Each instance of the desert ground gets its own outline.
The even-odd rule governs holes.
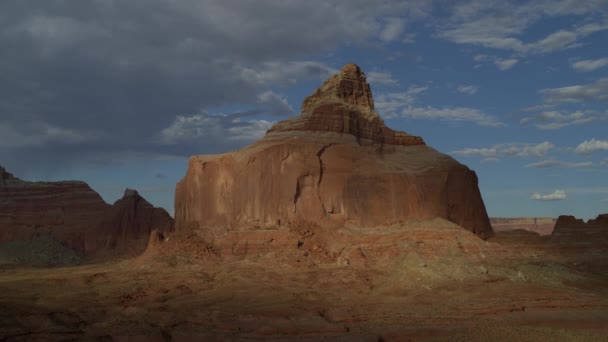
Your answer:
[[[436,219],[372,229],[348,227],[330,233],[312,230],[227,231],[213,236],[195,229],[185,230],[152,241],[142,256],[124,261],[53,268],[4,268],[0,272],[0,341],[248,341],[255,340],[286,341],[551,341],[605,341],[608,335],[608,286],[606,250],[601,247],[559,245],[533,233],[521,231],[501,233],[486,241],[447,221]]]

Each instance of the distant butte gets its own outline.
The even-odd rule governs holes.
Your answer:
[[[365,227],[384,226],[414,219],[442,218],[453,222],[484,238],[494,234],[478,187],[478,179],[474,172],[454,159],[427,146],[422,138],[388,128],[375,110],[372,92],[363,71],[355,64],[347,64],[339,73],[331,77],[302,102],[302,113],[298,116],[278,123],[268,131],[265,137],[242,150],[221,155],[208,155],[191,157],[185,178],[177,184],[175,201],[177,229],[194,226],[212,230],[235,229],[273,229],[280,227],[312,226],[326,228],[350,226]]]
[[[0,165],[0,244],[17,241],[29,241],[41,238],[51,238],[88,259],[112,259],[137,255],[145,249],[151,232],[155,229],[165,233],[173,230],[174,224],[173,218],[162,208],[155,208],[134,190],[127,189],[123,198],[109,206],[87,183],[78,181],[42,182],[28,182],[15,177]]]

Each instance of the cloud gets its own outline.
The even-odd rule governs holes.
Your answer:
[[[324,63],[312,61],[291,61],[287,62],[277,61],[271,61],[269,62],[264,62],[259,66],[255,68],[245,67],[239,67],[238,70],[242,79],[247,82],[256,86],[285,85],[294,84],[298,82],[314,79],[319,80],[323,80],[340,71]]]
[[[608,58],[599,58],[601,59],[589,60],[582,60],[571,64],[572,68],[578,71],[587,72],[594,71],[598,69],[603,67],[608,66]]]
[[[608,29],[608,25],[598,22],[589,23],[550,33],[545,37],[536,41],[524,42],[520,37],[530,26],[543,19],[568,15],[582,15],[605,12],[607,5],[600,0],[587,1],[577,7],[572,0],[525,2],[521,3],[510,1],[491,1],[473,0],[460,3],[452,8],[452,13],[447,24],[443,25],[436,34],[437,37],[461,44],[467,44],[490,48],[510,51],[520,54],[534,54],[551,52],[579,46],[581,39],[593,33]]]
[[[500,70],[505,71],[511,69],[514,65],[518,63],[518,60],[516,59],[501,59],[499,58],[494,61],[495,64]]]
[[[437,107],[427,106],[425,107],[408,107],[403,109],[401,116],[403,117],[415,119],[428,119],[452,121],[466,121],[473,122],[481,126],[500,127],[506,126],[505,124],[475,108],[459,107]]]
[[[416,106],[415,103],[418,96],[428,90],[428,86],[418,86],[414,85],[409,87],[405,92],[400,92],[380,94],[375,101],[375,107],[382,116],[388,119],[399,117],[403,117],[413,119],[423,119],[453,121],[460,121],[473,122],[481,126],[501,127],[506,125],[494,117],[486,114],[478,109],[463,107],[452,107],[446,106],[442,107],[424,106]]]
[[[593,139],[585,141],[579,144],[574,150],[576,153],[583,154],[590,154],[599,151],[608,151],[608,140],[597,140],[593,138]]]
[[[478,54],[472,58],[477,62],[491,62],[498,68],[502,71],[506,71],[510,69],[517,64],[520,60],[513,58],[504,59],[496,56],[491,56],[482,54]]]
[[[379,36],[381,41],[388,42],[393,41],[398,39],[403,33],[405,28],[405,21],[401,18],[387,18],[386,23],[384,27],[381,31]]]
[[[2,143],[0,146],[0,151],[4,149],[34,147],[44,146],[48,144],[58,144],[65,145],[82,143],[89,141],[93,141],[102,137],[102,133],[93,131],[89,132],[80,132],[73,130],[60,127],[50,124],[42,122],[29,122],[18,126],[7,122],[0,122],[0,135],[2,138]]]
[[[543,195],[537,192],[533,193],[530,197],[531,199],[545,201],[563,200],[567,198],[567,193],[563,190],[556,190],[552,193]]]
[[[263,137],[267,130],[270,129],[275,122],[271,122],[264,120],[250,120],[244,121],[240,117],[233,115],[210,115],[206,113],[195,114],[197,115],[185,116],[180,115],[176,117],[173,123],[161,131],[161,140],[163,144],[171,145],[176,144],[203,144],[208,143],[216,145],[230,145],[239,142],[247,143]]]
[[[567,86],[565,87],[544,89],[540,91],[546,101],[550,103],[561,102],[579,102],[583,101],[596,102],[608,102],[608,77],[606,78],[601,78],[590,84]]]
[[[367,80],[372,86],[377,85],[397,85],[398,81],[397,80],[393,78],[392,74],[388,72],[367,72],[366,75]]]
[[[594,111],[587,110],[585,111],[581,110],[570,113],[566,113],[562,111],[553,110],[549,111],[543,111],[535,115],[523,118],[520,121],[521,124],[533,123],[535,127],[544,130],[552,130],[573,125],[579,125],[608,119],[608,113],[601,114]]]
[[[478,87],[473,85],[458,85],[457,87],[457,91],[461,93],[472,95],[478,92]]]
[[[272,91],[267,91],[258,95],[258,103],[265,111],[265,113],[276,116],[287,115],[292,114],[295,112],[292,106],[288,102],[287,100],[280,95]]]
[[[499,144],[488,148],[467,148],[450,152],[451,153],[457,155],[468,156],[495,157],[534,157],[541,158],[545,156],[549,151],[555,147],[555,145],[546,141],[538,144],[518,143]]]
[[[567,162],[556,160],[544,160],[538,162],[527,164],[525,168],[549,168],[560,167],[571,168],[586,167],[590,167],[594,165],[594,162],[581,162],[575,163],[571,162]]]

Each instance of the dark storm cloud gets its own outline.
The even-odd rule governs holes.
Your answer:
[[[291,114],[293,110],[282,95],[271,90],[273,86],[289,84],[308,78],[324,78],[335,69],[321,63],[303,60],[301,56],[313,56],[343,44],[360,42],[376,36],[384,27],[382,16],[403,12],[411,18],[424,16],[428,10],[427,4],[356,1],[330,3],[325,1],[171,1],[167,0],[127,1],[98,0],[82,1],[22,1],[0,3],[0,93],[0,132],[6,132],[0,138],[0,162],[18,163],[20,168],[64,166],[92,158],[93,154],[108,156],[126,151],[187,154],[220,150],[243,144],[244,139],[216,134],[197,135],[196,152],[192,141],[167,144],[162,132],[176,124],[177,116],[193,117],[202,110],[225,105],[243,105],[251,107],[254,113]],[[238,121],[216,119],[220,132],[252,138],[251,132],[261,131],[266,125],[260,120]]]

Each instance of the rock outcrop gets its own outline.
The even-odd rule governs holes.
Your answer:
[[[516,217],[512,218],[490,218],[493,229],[495,232],[521,229],[537,233],[540,235],[550,235],[554,228],[556,222],[556,218],[540,217]]]
[[[108,212],[106,212],[99,226],[98,231],[103,232],[98,240],[99,248],[106,250],[117,250],[126,255],[136,255],[144,251],[153,230],[160,234],[165,234],[174,230],[174,220],[164,209],[155,207],[142,197],[139,194],[136,190],[130,189],[126,189],[123,197],[114,203]]]
[[[491,236],[492,230],[478,187],[478,180],[475,173],[452,158],[426,146],[422,138],[389,129],[375,111],[371,91],[364,74],[356,65],[349,64],[303,101],[301,116],[278,123],[270,129],[264,138],[239,151],[220,155],[210,155],[191,157],[186,177],[177,184],[175,201],[177,229],[192,226],[214,229],[270,229],[308,225],[326,228],[349,226],[366,227],[384,226],[414,219],[445,218],[483,237]]]
[[[601,214],[595,219],[591,219],[586,222],[583,220],[570,215],[563,215],[558,217],[552,236],[552,241],[562,243],[573,243],[596,244],[608,244],[608,214]]]
[[[173,220],[164,209],[154,207],[133,190],[127,190],[124,197],[113,205],[107,204],[100,195],[83,182],[75,181],[49,182],[29,182],[16,178],[0,166],[0,244],[15,241],[25,242],[41,238],[54,240],[84,256],[91,257],[100,255],[115,256],[142,252],[145,248],[147,240],[152,230],[167,231],[173,230]]]

